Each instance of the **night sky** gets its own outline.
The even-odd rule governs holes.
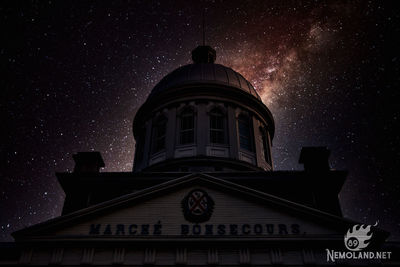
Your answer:
[[[202,9],[206,8],[206,43],[217,50],[217,62],[230,67],[239,72],[251,82],[273,114],[276,122],[276,131],[273,143],[273,157],[275,170],[301,170],[298,160],[301,146],[326,146],[332,151],[330,162],[333,169],[348,169],[349,175],[339,196],[344,216],[370,225],[378,220],[381,228],[392,232],[392,239],[400,240],[399,198],[400,192],[400,139],[396,130],[399,119],[399,58],[400,11],[389,2],[377,1],[298,1],[208,1],[204,2],[184,1],[9,1],[0,3],[1,114],[0,225],[1,241],[12,241],[11,232],[60,215],[65,194],[55,178],[55,172],[73,171],[72,154],[81,151],[101,151],[106,165],[105,171],[131,171],[134,152],[134,141],[131,128],[134,115],[151,90],[161,78],[176,68],[191,62],[191,50],[202,43]]]

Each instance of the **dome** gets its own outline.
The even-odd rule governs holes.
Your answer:
[[[194,63],[177,68],[163,78],[153,89],[147,99],[136,113],[133,123],[133,132],[136,142],[134,166],[134,171],[149,171],[153,172],[164,171],[172,172],[177,171],[245,171],[272,170],[271,146],[275,128],[272,114],[264,104],[254,88],[242,75],[228,67],[215,63],[216,53],[211,47],[202,45],[192,50],[192,58]]]
[[[245,79],[242,75],[228,67],[219,64],[209,63],[196,63],[183,66],[173,71],[162,79],[154,88],[150,94],[150,97],[163,92],[171,88],[183,86],[205,84],[218,84],[233,87],[249,93],[261,101],[260,97],[250,82]]]

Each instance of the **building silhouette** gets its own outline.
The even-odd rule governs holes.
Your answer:
[[[99,152],[81,152],[74,155],[75,167],[73,173],[56,173],[57,177],[66,195],[62,216],[13,233],[15,244],[3,246],[0,264],[41,265],[126,265],[133,266],[152,265],[159,266],[182,265],[196,266],[213,265],[230,266],[247,265],[260,266],[281,265],[292,266],[315,265],[328,265],[326,248],[345,252],[344,234],[357,223],[342,217],[338,196],[347,175],[346,171],[331,170],[328,162],[329,150],[323,147],[307,147],[302,149],[299,160],[304,166],[304,171],[274,171],[271,150],[275,129],[273,116],[248,80],[232,69],[216,63],[216,51],[210,47],[202,45],[192,51],[193,63],[176,69],[162,79],[154,88],[134,118],[133,129],[136,145],[133,172],[99,172],[105,165]],[[369,249],[381,250],[388,233],[374,226]],[[345,263],[352,265],[370,265],[381,261],[354,261]]]

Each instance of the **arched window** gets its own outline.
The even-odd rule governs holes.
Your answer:
[[[215,108],[211,110],[209,118],[210,120],[210,143],[219,144],[225,144],[225,133],[224,128],[225,130],[224,123],[224,115],[220,109],[216,108]]]
[[[145,135],[146,133],[145,128],[141,128],[139,132],[138,137],[136,141],[136,149],[135,156],[137,161],[141,161],[143,158],[144,151]]]
[[[194,111],[190,108],[186,108],[181,112],[180,117],[180,136],[179,143],[182,144],[189,144],[194,143],[195,122],[194,121]]]
[[[252,136],[251,125],[253,124],[251,124],[249,116],[247,116],[243,114],[239,115],[238,120],[239,138],[240,148],[252,151],[253,143],[251,136]]]
[[[264,160],[269,163],[271,163],[270,154],[270,148],[269,144],[268,135],[266,129],[262,127],[260,127],[260,129],[262,140],[263,152],[264,156]]]
[[[153,150],[152,148],[153,153],[155,153],[165,149],[165,142],[166,132],[167,120],[165,116],[161,115],[154,121],[153,130]]]

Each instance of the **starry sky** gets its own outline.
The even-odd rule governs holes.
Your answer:
[[[205,23],[206,43],[217,50],[217,62],[230,67],[239,72],[251,82],[273,114],[276,122],[276,131],[273,143],[274,170],[302,170],[297,160],[302,146],[326,146],[332,151],[330,161],[332,169],[348,169],[349,175],[339,196],[344,216],[370,225],[379,220],[379,225],[392,233],[391,239],[400,240],[399,194],[400,139],[396,130],[400,114],[398,104],[394,100],[399,100],[399,40],[394,37],[400,34],[399,11],[392,2],[372,1],[136,1],[2,1],[0,5],[0,23],[2,38],[0,45],[1,73],[1,113],[0,225],[1,241],[12,241],[11,232],[60,215],[65,195],[55,178],[55,172],[70,172],[73,168],[72,154],[81,151],[101,151],[106,165],[105,171],[131,171],[134,153],[134,141],[131,128],[134,115],[151,90],[161,78],[179,66],[191,63],[190,51],[202,42],[202,13],[205,8]]]

